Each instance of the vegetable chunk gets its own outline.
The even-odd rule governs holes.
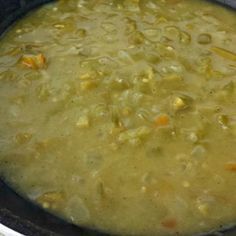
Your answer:
[[[41,69],[46,67],[46,58],[41,52],[40,54],[34,55],[23,55],[21,59],[21,64],[27,68],[34,69]]]

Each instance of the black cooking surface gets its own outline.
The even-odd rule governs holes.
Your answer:
[[[79,236],[77,235],[86,236],[105,236],[105,234],[102,234],[95,231],[80,228],[66,222],[46,212],[42,209],[19,196],[6,184],[0,180],[0,222],[5,225],[20,232],[30,236],[54,236],[58,235],[73,236]]]

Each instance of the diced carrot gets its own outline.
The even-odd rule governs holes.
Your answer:
[[[157,127],[161,127],[169,125],[170,122],[169,117],[168,115],[164,114],[157,116],[154,121],[154,122]]]
[[[43,68],[46,64],[46,59],[44,55],[40,53],[41,54],[33,55],[24,55],[22,56],[21,61],[22,65],[23,65],[28,68],[33,69],[39,69]]]
[[[169,229],[173,229],[176,228],[177,224],[177,220],[173,218],[170,218],[166,219],[161,222],[162,226]]]
[[[37,69],[37,66],[35,61],[33,57],[32,56],[28,56],[24,55],[22,58],[21,62],[22,64],[23,65],[28,68],[35,69]]]
[[[225,164],[225,168],[226,170],[236,172],[236,162],[229,162]]]

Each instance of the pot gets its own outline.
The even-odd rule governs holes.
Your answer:
[[[32,236],[52,236],[57,235],[76,236],[105,236],[106,234],[93,230],[83,228],[70,224],[55,216],[45,211],[44,210],[18,195],[7,183],[0,179],[0,223],[22,234]],[[41,5],[50,2],[50,0],[0,0],[0,35],[4,33],[9,26],[28,12]],[[229,229],[224,229],[220,232],[214,232],[200,235],[211,236],[236,236],[236,226]],[[233,7],[236,7],[236,1],[234,0],[225,1],[217,0],[218,2],[227,3]]]

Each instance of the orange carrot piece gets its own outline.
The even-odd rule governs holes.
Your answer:
[[[169,229],[173,229],[176,228],[177,224],[177,220],[173,218],[170,218],[166,219],[161,222],[162,226]]]
[[[163,127],[169,125],[169,124],[170,123],[169,116],[165,114],[162,114],[155,118],[154,122],[157,127]]]
[[[225,168],[226,170],[236,172],[236,162],[229,162],[225,164]]]
[[[22,65],[23,65],[28,68],[35,69],[37,69],[37,66],[35,61],[33,57],[31,56],[23,56],[21,60]]]
[[[40,53],[41,54],[33,55],[24,55],[22,56],[21,61],[22,65],[23,65],[28,68],[33,69],[39,69],[43,68],[46,64],[46,59],[44,55]]]

